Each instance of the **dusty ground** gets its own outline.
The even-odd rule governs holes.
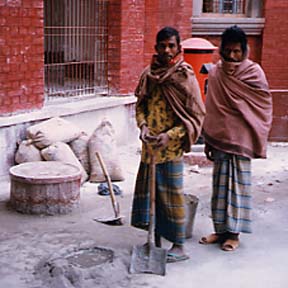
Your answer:
[[[109,197],[97,195],[97,184],[85,183],[81,190],[81,205],[68,215],[56,216],[40,216],[24,215],[11,210],[7,205],[9,198],[9,182],[1,182],[0,202],[0,288],[74,288],[147,287],[151,288],[194,287],[239,287],[283,288],[288,286],[287,270],[288,264],[288,199],[287,195],[288,177],[288,159],[287,154],[288,144],[269,144],[268,160],[253,160],[254,226],[254,234],[241,236],[241,247],[234,253],[222,252],[217,245],[205,246],[197,244],[200,237],[212,231],[209,207],[211,179],[211,167],[199,167],[187,164],[185,168],[185,191],[198,196],[199,202],[192,238],[186,241],[186,252],[191,257],[187,262],[167,264],[167,276],[139,274],[130,275],[127,271],[130,263],[130,252],[133,245],[144,243],[146,239],[146,233],[128,226],[134,184],[139,159],[138,144],[121,147],[121,157],[126,173],[126,181],[115,183],[123,189],[123,197],[118,197],[122,214],[127,222],[123,226],[113,227],[101,224],[91,220],[95,217],[114,216]],[[114,260],[101,265],[89,265],[89,261],[79,266],[67,263],[67,255],[77,250],[86,251],[94,247],[107,248],[114,252]],[[164,242],[164,246],[168,248],[169,243]]]

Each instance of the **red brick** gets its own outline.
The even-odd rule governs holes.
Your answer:
[[[270,132],[269,140],[272,141],[288,142],[288,118],[287,116],[285,117],[273,117],[273,121],[272,128]]]
[[[14,105],[19,104],[20,100],[20,96],[19,95],[12,98],[12,104]]]
[[[0,73],[9,73],[10,72],[10,68],[9,65],[4,65],[2,66],[1,64],[0,69]]]
[[[36,85],[36,87],[32,89],[32,93],[38,94],[36,93],[43,94],[44,90],[44,88],[42,87],[37,87]]]
[[[273,97],[273,112],[274,116],[281,117],[283,117],[288,116],[288,89],[286,92],[282,91],[284,92],[278,91],[280,92],[274,92],[272,93]]]
[[[11,99],[11,98],[6,97],[3,102],[3,105],[6,106],[10,106],[12,102]]]
[[[28,97],[29,96],[25,95],[25,93],[21,95],[20,102],[22,105],[28,102]]]
[[[43,66],[44,50],[43,45],[44,41],[43,34],[43,1],[29,0],[18,1],[14,0],[6,0],[6,6],[0,9],[0,13],[1,17],[0,24],[6,26],[1,26],[1,42],[0,57],[1,93],[5,93],[5,100],[2,104],[1,113],[7,113],[25,109],[29,99],[25,95],[33,90],[43,94],[43,88],[44,84],[43,79]],[[37,96],[33,101],[35,106],[39,106],[39,101],[43,101],[42,96]],[[29,110],[33,107],[29,103]],[[5,75],[4,81],[2,75]],[[26,76],[27,70],[29,75]],[[31,79],[35,80],[33,83]]]
[[[20,7],[22,3],[22,0],[6,0],[7,6],[10,7]]]
[[[270,0],[266,2],[265,11],[265,27],[263,36],[262,59],[262,65],[266,73],[271,88],[278,89],[288,89],[288,61],[287,57],[282,56],[286,54],[287,46],[286,42],[278,39],[287,39],[288,35],[288,1],[272,1]]]

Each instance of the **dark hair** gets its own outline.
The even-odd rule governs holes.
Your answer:
[[[240,43],[243,54],[246,55],[247,51],[247,40],[245,32],[239,27],[236,25],[235,25],[228,28],[222,33],[221,40],[220,53],[222,54],[223,51],[226,45],[229,44],[234,43],[232,44],[239,43]]]
[[[167,26],[163,28],[157,33],[156,39],[156,43],[158,43],[162,41],[170,38],[174,36],[176,36],[176,40],[178,45],[180,44],[180,37],[179,32],[175,29],[171,27]]]

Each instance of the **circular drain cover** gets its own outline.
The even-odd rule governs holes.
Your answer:
[[[76,266],[80,268],[89,268],[94,266],[103,264],[109,262],[113,262],[113,258],[114,254],[112,250],[96,247],[93,248],[81,249],[80,249],[70,254],[65,256],[65,258],[68,262],[70,264],[74,266]]]

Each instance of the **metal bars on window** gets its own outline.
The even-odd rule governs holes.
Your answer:
[[[107,94],[108,89],[107,72],[107,39],[108,35],[107,26],[108,0],[45,0],[44,14],[45,44],[45,93],[48,100],[62,97],[66,97]]]
[[[244,0],[203,0],[203,10],[202,8],[203,13],[211,13],[230,14],[244,14],[245,6]]]

